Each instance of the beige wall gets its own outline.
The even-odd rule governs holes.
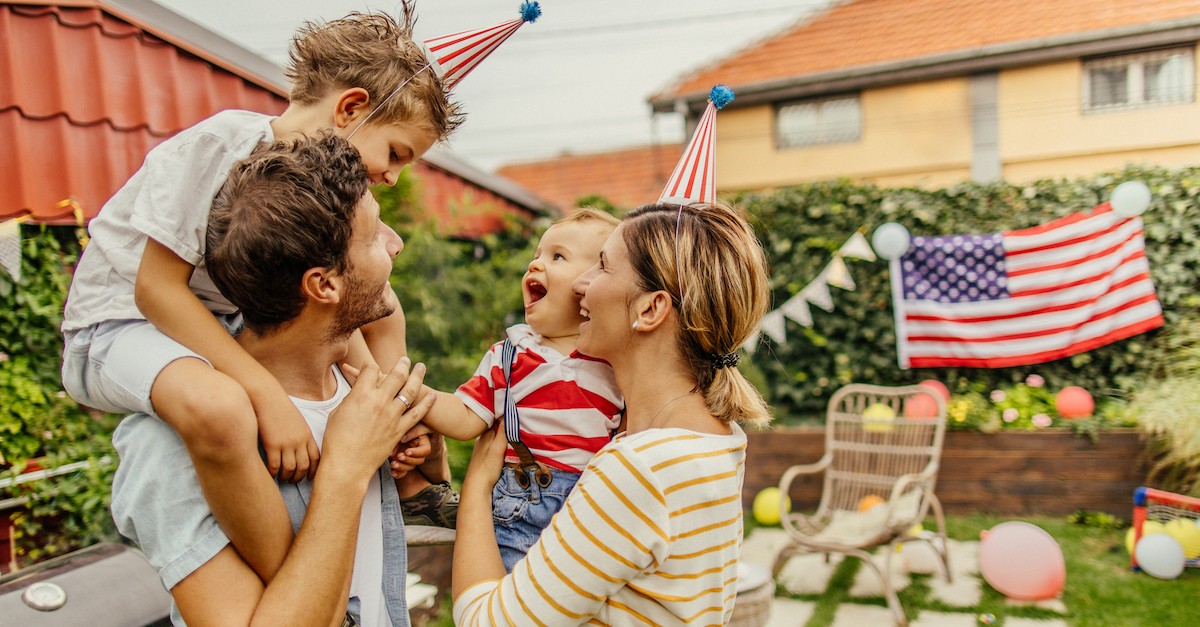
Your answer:
[[[972,142],[968,79],[964,77],[867,90],[861,94],[862,136],[858,142],[783,149],[774,148],[774,106],[766,105],[720,112],[717,125],[718,166],[717,185],[720,190],[751,190],[777,187],[799,182],[846,178],[889,186],[944,187],[970,178]],[[1081,102],[1082,64],[1079,60],[1001,71],[998,81],[999,144],[1004,178],[1010,181],[1087,176],[1133,163],[1149,163],[1173,167],[1200,164],[1200,102],[1084,115]]]
[[[921,184],[935,188],[969,177],[971,146],[968,82],[963,78],[868,90],[861,94],[862,135],[858,142],[777,149],[774,144],[774,107],[769,105],[725,111],[719,114],[717,124],[718,168],[718,189],[759,189],[803,181],[823,180],[844,177],[890,184]]]
[[[1004,71],[999,78],[1000,147],[1006,180],[1021,181],[1038,178],[1088,176],[1100,171],[1117,169],[1129,163],[1150,163],[1172,167],[1200,164],[1200,103],[1157,106],[1122,111],[1082,114],[1082,62],[1072,61]]]

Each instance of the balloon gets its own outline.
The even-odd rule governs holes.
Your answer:
[[[769,487],[763,489],[755,496],[752,507],[752,512],[756,521],[763,525],[773,526],[779,524],[781,520],[781,497],[783,502],[782,508],[791,509],[790,499],[782,494],[778,487]]]
[[[1200,557],[1200,527],[1189,518],[1178,518],[1165,523],[1165,533],[1178,541],[1184,550],[1185,558],[1189,560]]]
[[[902,256],[909,248],[911,238],[907,228],[895,222],[888,222],[878,227],[872,235],[872,246],[879,257],[889,260]]]
[[[1128,218],[1140,215],[1147,209],[1151,199],[1151,192],[1145,184],[1139,181],[1126,181],[1116,186],[1110,196],[1110,204],[1114,212],[1121,217]]]
[[[1142,538],[1148,535],[1165,533],[1165,526],[1161,523],[1151,520],[1145,520],[1142,525]],[[1125,538],[1125,547],[1128,553],[1133,555],[1135,546],[1135,530],[1132,525],[1127,531]]]
[[[862,415],[862,422],[864,430],[869,432],[880,433],[891,432],[894,428],[895,412],[889,405],[882,403],[875,403],[865,408]]]
[[[904,417],[918,420],[922,419],[929,420],[936,418],[938,411],[937,402],[931,394],[922,392],[909,397],[905,403],[904,410]]]
[[[1041,528],[1026,522],[1010,521],[995,526],[981,541],[979,549],[980,572],[989,585],[1008,597],[1019,600],[1039,600],[1053,598],[1060,594],[1065,584],[1065,563],[1061,549],[1053,537]]]
[[[1056,412],[1062,417],[1070,419],[1087,417],[1092,415],[1094,411],[1094,402],[1090,392],[1078,386],[1069,386],[1061,390],[1056,396],[1055,403]]]
[[[861,498],[856,508],[861,512],[866,512],[878,506],[883,505],[886,503],[885,499],[878,495],[874,494],[869,494]]]
[[[1157,578],[1164,579],[1174,579],[1182,573],[1185,565],[1185,556],[1184,549],[1177,540],[1169,535],[1162,533],[1142,537],[1138,542],[1135,549],[1135,558],[1139,567],[1145,572]]]
[[[939,381],[934,379],[927,379],[922,381],[917,385],[921,386],[931,388],[937,391],[945,401],[949,401],[951,397],[950,391],[946,385]]]

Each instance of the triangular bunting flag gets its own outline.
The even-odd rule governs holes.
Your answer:
[[[825,272],[822,272],[820,276],[807,286],[801,290],[800,294],[804,299],[813,304],[828,312],[832,312],[834,307]]]
[[[786,337],[783,313],[778,310],[770,312],[763,317],[760,327],[761,331],[777,343],[782,344],[786,342]]]
[[[0,223],[0,264],[12,277],[14,283],[19,283],[21,274],[21,241],[19,220],[11,219]]]
[[[778,308],[787,318],[792,320],[805,327],[813,327],[813,322],[807,301],[799,294],[791,298]]]
[[[877,257],[864,235],[860,232],[855,232],[840,249],[841,256],[871,261],[875,261]]]
[[[835,256],[826,268],[824,273],[828,284],[843,289],[853,291],[856,287],[844,259],[840,256]]]
[[[520,8],[520,19],[511,20],[489,27],[427,39],[424,43],[430,63],[442,78],[446,89],[450,90],[492,52],[511,36],[526,22],[534,22],[542,13],[538,2],[524,2]]]

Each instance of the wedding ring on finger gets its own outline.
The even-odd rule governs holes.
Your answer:
[[[396,398],[402,402],[405,406],[405,412],[410,406],[411,408],[411,403],[409,399],[401,392],[396,395]]]

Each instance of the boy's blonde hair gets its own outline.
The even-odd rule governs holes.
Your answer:
[[[458,103],[451,100],[440,79],[432,68],[425,69],[429,62],[419,45],[411,37],[416,18],[408,0],[400,3],[400,20],[382,12],[356,13],[328,23],[306,22],[293,38],[286,75],[292,83],[289,101],[302,105],[318,102],[332,91],[358,87],[367,90],[372,106],[381,108],[370,122],[376,124],[407,123],[424,127],[435,133],[439,140],[444,139],[463,122],[463,114]],[[390,99],[400,84],[412,79]]]
[[[661,290],[670,294],[680,324],[678,343],[686,367],[695,377],[707,408],[719,420],[763,425],[770,420],[767,407],[760,394],[731,363],[717,364],[748,340],[767,310],[769,301],[768,270],[763,249],[743,215],[727,205],[698,203],[687,205],[661,204],[642,206],[623,217],[620,231],[641,291],[652,292]]]
[[[590,207],[582,207],[574,210],[565,216],[555,221],[553,224],[562,224],[579,222],[598,221],[614,228],[619,224],[619,219],[606,212]]]

